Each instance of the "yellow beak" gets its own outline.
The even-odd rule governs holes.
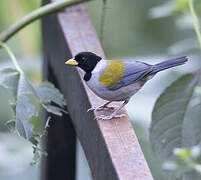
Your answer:
[[[73,59],[69,59],[69,60],[65,62],[65,64],[70,65],[77,66],[78,64],[78,62],[77,61]]]

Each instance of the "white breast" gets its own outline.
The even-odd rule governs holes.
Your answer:
[[[105,69],[107,69],[108,64],[109,64],[107,60],[101,60],[96,66],[92,72],[92,75],[89,81],[86,82],[90,89],[99,96],[104,99],[105,99],[104,95],[106,90],[106,86],[99,81],[99,78],[101,74],[103,74]]]

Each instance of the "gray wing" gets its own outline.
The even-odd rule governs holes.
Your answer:
[[[124,65],[125,70],[121,81],[115,85],[108,87],[109,90],[116,90],[122,87],[126,86],[135,82],[143,78],[152,71],[152,66],[148,64],[142,62],[136,61],[132,61],[130,62],[125,62],[125,67]]]

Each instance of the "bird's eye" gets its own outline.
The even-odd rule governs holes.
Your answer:
[[[84,57],[82,57],[82,60],[85,61],[87,59]]]

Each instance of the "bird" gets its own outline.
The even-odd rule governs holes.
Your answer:
[[[105,109],[112,108],[107,106],[114,101],[124,101],[114,112],[107,116],[101,116],[100,119],[105,120],[109,120],[113,118],[117,118],[123,116],[117,113],[128,103],[130,99],[135,93],[142,88],[144,84],[155,76],[158,72],[177,66],[182,65],[188,61],[187,56],[184,56],[166,60],[161,62],[154,65],[151,65],[144,62],[132,60],[130,61],[125,61],[109,60],[102,58],[96,54],[91,52],[81,52],[77,54],[72,58],[66,61],[65,64],[75,66],[80,68],[83,73],[83,78],[86,83],[91,90],[98,96],[107,101],[106,103],[97,107],[92,107],[87,111],[96,111]]]

